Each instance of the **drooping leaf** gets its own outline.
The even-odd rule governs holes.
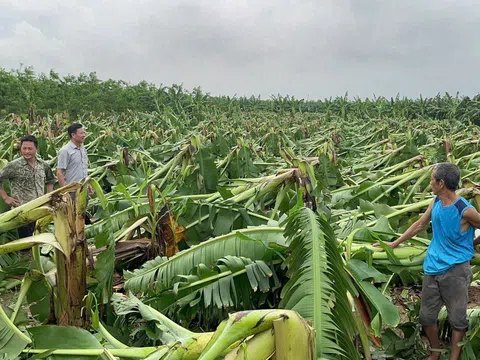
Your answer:
[[[43,323],[49,319],[51,310],[50,305],[51,296],[53,296],[51,289],[51,287],[48,282],[45,278],[41,278],[41,279],[34,281],[30,287],[27,294],[27,299],[29,306],[30,311],[33,317],[39,322]]]
[[[212,271],[201,263],[192,269],[189,275],[185,275],[177,276],[176,282],[173,284],[172,289],[153,296],[153,299],[159,299],[159,303],[163,305],[159,310],[164,311],[173,307],[175,309],[199,303],[204,304],[205,308],[211,306],[217,306],[220,308],[226,308],[237,307],[247,302],[244,293],[237,291],[246,284],[250,286],[246,294],[248,298],[252,297],[254,292],[261,291],[265,292],[272,291],[279,287],[279,284],[274,281],[272,269],[265,263],[260,260],[253,261],[245,257],[225,256],[218,260]],[[218,303],[211,302],[215,294],[219,294]]]
[[[373,307],[377,310],[380,315],[382,320],[387,324],[395,328],[399,323],[400,319],[400,315],[399,311],[392,302],[388,299],[373,285],[369,281],[361,280],[362,274],[357,272],[353,271],[349,273],[353,276],[352,277],[362,293]]]
[[[368,280],[373,279],[376,283],[388,281],[388,276],[380,272],[376,269],[374,267],[368,266],[368,264],[363,261],[356,259],[351,259],[347,262],[346,267],[351,273],[355,274],[355,277],[361,280]]]
[[[109,232],[110,233],[104,233],[104,237],[106,237],[106,247],[97,257],[95,264],[95,277],[98,282],[96,290],[96,294],[103,304],[109,303],[108,302],[112,291],[113,277],[115,265],[115,240],[113,234]]]
[[[25,348],[30,342],[31,344],[31,339],[17,328],[11,321],[5,312],[2,305],[0,303],[0,353],[3,359],[15,359]]]
[[[210,151],[205,148],[201,148],[196,155],[196,159],[199,166],[200,174],[202,178],[204,187],[206,193],[215,192],[216,190],[218,179],[218,173],[215,164],[214,160]]]
[[[108,200],[107,200],[103,191],[100,185],[95,178],[91,178],[90,177],[89,182],[98,198],[102,207],[102,208],[106,209],[108,205]]]
[[[291,278],[282,290],[281,307],[295,310],[307,320],[312,320],[316,333],[316,359],[328,358],[360,359],[359,354],[353,343],[353,339],[356,332],[356,323],[347,296],[347,291],[356,294],[354,287],[346,275],[343,266],[343,262],[338,251],[337,242],[333,232],[327,221],[309,209],[304,208],[291,215],[285,229],[285,236],[287,237],[291,253],[285,262],[288,267],[287,275]]]
[[[54,247],[63,253],[63,250],[61,246],[57,241],[54,235],[50,233],[44,233],[14,241],[1,245],[0,246],[0,254],[6,254],[12,252],[28,249],[36,245],[41,244],[49,245]]]
[[[270,260],[274,251],[267,246],[270,243],[285,245],[285,241],[282,228],[262,226],[244,229],[237,231],[208,240],[181,252],[168,259],[159,257],[144,264],[141,268],[131,272],[125,272],[125,288],[134,292],[145,291],[154,287],[158,290],[169,288],[173,283],[175,276],[182,275],[187,275],[192,268],[200,263],[210,266],[214,264],[217,260],[226,255],[242,256],[255,260]]]
[[[127,296],[116,293],[112,297],[112,303],[116,313],[121,316],[138,313],[144,320],[154,322],[155,324],[160,330],[162,334],[160,339],[163,343],[167,343],[180,341],[181,342],[190,339],[194,334],[194,333],[177,324],[158,311],[143,303],[131,293]]]
[[[38,349],[102,349],[103,347],[91,333],[84,329],[73,327],[47,325],[27,328],[32,338],[32,347]],[[54,360],[78,360],[97,359],[97,356],[80,356],[70,355],[66,356],[58,355],[50,355],[49,359]]]

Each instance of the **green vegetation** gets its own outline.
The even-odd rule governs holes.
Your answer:
[[[88,203],[88,211],[96,221],[84,227],[82,217],[70,211],[73,205],[63,188],[11,211],[0,202],[0,292],[18,291],[18,302],[0,308],[0,351],[14,356],[58,359],[85,356],[89,358],[206,359],[311,359],[317,359],[424,358],[427,351],[417,324],[419,298],[408,296],[408,290],[421,284],[421,266],[432,234],[428,229],[403,246],[392,250],[382,243],[393,239],[421,216],[433,198],[429,183],[433,163],[444,161],[454,162],[462,169],[462,194],[478,208],[480,204],[479,135],[479,98],[442,97],[414,100],[401,99],[300,101],[288,97],[269,100],[214,98],[197,91],[190,93],[178,87],[159,89],[146,84],[127,86],[112,81],[112,93],[95,76],[72,78],[70,83],[60,86],[55,76],[37,78],[28,69],[15,73],[2,72],[1,86],[26,90],[27,98],[17,92],[0,90],[2,112],[0,148],[0,167],[15,157],[19,137],[29,132],[39,138],[39,155],[55,167],[57,150],[67,141],[66,126],[75,120],[84,123],[88,134],[85,144],[90,154],[90,182],[96,193]],[[472,309],[463,358],[475,360],[480,353],[478,310]],[[30,219],[38,219],[35,238],[16,241],[16,228]],[[85,184],[74,184],[77,210],[86,205]],[[400,288],[408,312],[401,314],[395,304],[394,289]],[[32,248],[32,262],[14,251]],[[472,261],[475,280],[479,277],[480,256]],[[449,337],[448,324],[442,321],[442,335]],[[380,240],[381,248],[370,246]],[[57,324],[77,327],[58,328]]]
[[[157,85],[144,81],[134,84],[110,79],[101,81],[95,73],[61,76],[52,69],[49,74],[36,75],[31,66],[9,71],[0,68],[0,114],[28,114],[32,118],[36,115],[42,116],[65,112],[74,117],[86,112],[95,114],[104,113],[171,111],[178,115],[185,113],[194,115],[197,120],[203,120],[212,113],[223,113],[267,111],[278,113],[321,113],[328,117],[333,116],[356,119],[374,118],[378,119],[391,118],[420,119],[427,118],[441,120],[455,119],[464,122],[480,123],[480,94],[472,97],[446,94],[428,98],[410,99],[398,96],[394,98],[376,97],[369,99],[348,98],[347,96],[318,100],[304,100],[289,96],[276,95],[265,101],[256,96],[246,97],[210,96],[199,88],[189,91],[180,85]]]

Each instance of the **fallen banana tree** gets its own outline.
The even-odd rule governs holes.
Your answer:
[[[0,215],[0,232],[3,232],[14,229],[40,219],[53,213],[55,204],[62,201],[64,195],[70,192],[75,192],[81,185],[77,183],[73,183],[53,191]]]
[[[274,354],[277,359],[314,359],[314,331],[296,312],[288,310],[266,310],[244,311],[231,314],[217,328],[216,332],[206,333],[195,333],[181,327],[156,310],[144,304],[132,295],[126,296],[116,294],[111,298],[117,314],[130,320],[134,318],[153,323],[161,330],[161,341],[167,344],[167,348],[158,349],[155,354],[159,356],[150,358],[167,359],[187,359],[214,360],[221,356],[227,359],[268,359]]]
[[[86,271],[86,262],[87,242],[84,234],[85,222],[86,190],[89,182],[94,182],[94,186],[98,191],[98,186],[92,178],[80,183],[74,183],[63,187],[16,208],[0,216],[0,231],[10,230],[52,215],[56,234],[44,233],[38,234],[28,238],[14,241],[0,246],[0,254],[27,249],[40,244],[50,245],[55,248],[56,268],[56,275],[54,296],[56,300],[55,305],[55,317],[59,325],[72,325],[82,327],[88,327],[88,319],[82,310],[84,298],[87,294]],[[39,253],[34,252],[34,259],[39,267],[42,262]],[[25,293],[16,301],[20,305]]]
[[[6,359],[15,359],[20,353],[29,354],[41,354],[41,356],[59,355],[70,356],[107,356],[131,359],[170,360],[174,359],[195,360],[214,360],[220,357],[230,360],[252,359],[265,360],[272,358],[283,360],[293,359],[306,360],[315,360],[315,337],[313,328],[295,311],[277,309],[248,311],[233,313],[219,325],[215,332],[203,333],[195,333],[178,325],[159,312],[144,304],[132,295],[127,296],[116,294],[111,298],[119,318],[135,317],[155,325],[162,332],[162,347],[128,347],[119,341],[107,331],[98,318],[98,313],[96,309],[92,311],[92,325],[98,332],[98,337],[80,328],[57,326],[41,326],[28,328],[26,332],[21,332],[0,307],[1,331],[8,336],[12,346],[3,348],[3,353]],[[76,347],[79,343],[83,344],[82,348]],[[34,347],[26,346],[35,343]],[[103,339],[102,344],[97,338]]]
[[[355,328],[345,328],[354,325],[352,314],[340,312],[350,308],[346,295],[347,288],[345,274],[328,280],[327,273],[342,271],[342,263],[331,232],[327,234],[329,226],[310,210],[306,209],[293,217],[287,232],[290,241],[298,246],[288,263],[289,270],[297,273],[298,255],[308,259],[308,272],[313,271],[328,258],[333,264],[324,264],[322,269],[312,279],[306,271],[300,278],[292,277],[292,283],[285,288],[285,307],[290,308],[298,307],[299,311],[309,314],[318,332],[315,337],[310,327],[295,313],[288,310],[266,310],[244,311],[233,314],[211,334],[195,334],[176,325],[159,312],[135,298],[114,294],[112,299],[119,315],[137,312],[148,321],[160,317],[160,330],[166,334],[162,338],[165,347],[142,349],[127,349],[101,328],[98,315],[94,315],[92,322],[112,345],[121,347],[115,350],[96,344],[91,348],[77,349],[70,344],[68,348],[51,340],[71,332],[72,339],[86,333],[78,329],[89,325],[88,312],[82,310],[85,298],[84,292],[86,259],[85,252],[83,208],[85,201],[85,184],[81,184],[76,190],[76,202],[74,206],[69,195],[65,194],[53,204],[56,243],[60,250],[56,251],[57,269],[55,314],[60,325],[74,325],[78,328],[60,328],[55,326],[31,327],[22,332],[14,323],[19,306],[31,284],[30,280],[22,283],[19,300],[12,316],[2,316],[1,326],[10,334],[9,340],[3,344],[2,351],[11,355],[22,351],[31,354],[70,355],[94,355],[107,354],[121,357],[161,359],[215,359],[222,356],[232,359],[252,358],[253,354],[262,355],[259,359],[269,359],[275,350],[278,359],[307,359],[332,356],[339,352],[341,358],[352,358],[346,355],[356,353],[353,343]],[[262,242],[251,238],[251,232],[272,233],[262,241],[267,243],[277,237],[277,243],[284,243],[283,228],[265,228],[246,230],[229,241],[245,242],[243,247],[252,251],[252,244],[264,253],[271,252]],[[303,300],[312,299],[313,303],[299,299],[293,289],[310,292],[310,286],[314,292]],[[199,245],[205,248],[210,244],[217,244],[231,237],[224,236]],[[334,306],[328,295],[335,282],[336,288]],[[175,256],[181,260],[194,253],[191,249]],[[223,246],[217,249],[218,255],[211,254],[212,260],[223,255],[225,250]],[[343,349],[333,341],[338,336],[342,345],[350,344],[347,349]],[[298,237],[295,230],[302,228],[306,230]],[[184,267],[187,271],[192,267],[185,263]],[[24,349],[28,344],[35,344],[32,348]],[[314,284],[318,281],[324,285],[318,287]],[[257,349],[262,348],[262,352],[247,349]],[[301,254],[304,243],[306,252]],[[259,269],[265,266],[258,262]],[[54,243],[49,235],[49,243]],[[193,257],[191,265],[196,265]],[[292,324],[294,318],[298,323]]]
[[[254,297],[259,286],[266,294],[281,285],[280,307],[296,311],[311,323],[316,331],[315,341],[317,358],[355,359],[359,358],[359,348],[352,340],[359,334],[362,338],[362,350],[368,355],[369,347],[367,338],[370,331],[370,320],[357,321],[356,311],[371,314],[376,318],[375,324],[397,326],[400,318],[398,311],[369,280],[374,279],[377,284],[389,280],[386,276],[372,270],[363,261],[351,262],[346,268],[332,230],[325,218],[316,214],[312,210],[303,208],[290,215],[286,228],[263,226],[239,230],[209,240],[180,252],[168,259],[157,258],[146,263],[140,269],[125,273],[126,289],[142,296],[142,300],[158,312],[167,312],[170,317],[182,322],[179,309],[186,310],[191,309],[196,314],[204,314],[204,310],[214,308],[219,310],[249,306],[249,299]],[[282,283],[277,285],[270,279],[278,269],[267,267],[273,262],[283,263],[287,277],[281,277]],[[124,329],[136,328],[139,324],[130,323]],[[144,339],[135,337],[134,342]],[[353,299],[367,299],[362,302]],[[172,305],[175,311],[169,311]],[[247,291],[244,297],[243,288]]]

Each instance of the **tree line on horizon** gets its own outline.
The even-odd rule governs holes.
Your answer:
[[[472,96],[451,95],[447,93],[429,98],[420,97],[412,99],[398,95],[394,98],[379,97],[367,98],[349,98],[347,94],[322,100],[312,100],[298,99],[293,96],[272,95],[270,99],[262,99],[258,96],[245,97],[213,96],[204,92],[199,86],[189,91],[181,85],[159,86],[147,81],[131,84],[121,80],[100,80],[96,73],[61,76],[52,69],[48,74],[43,73],[37,74],[32,67],[22,67],[18,69],[7,70],[0,68],[0,115],[14,114],[47,115],[64,112],[74,117],[86,113],[124,113],[129,111],[140,112],[161,112],[168,108],[171,112],[183,115],[188,111],[197,116],[220,112],[253,111],[269,111],[281,113],[311,112],[331,116],[363,118],[399,118],[411,119],[430,118],[442,120],[455,119],[480,124],[480,94]]]

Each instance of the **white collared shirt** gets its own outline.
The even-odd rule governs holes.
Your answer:
[[[80,181],[85,178],[88,174],[88,155],[86,150],[84,146],[78,147],[71,141],[67,144],[59,151],[58,156],[57,169],[61,169],[65,171],[65,180],[67,184],[74,182]]]

